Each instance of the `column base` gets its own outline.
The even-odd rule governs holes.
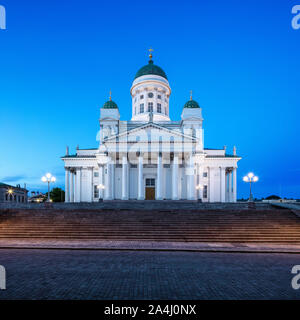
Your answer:
[[[121,200],[129,200],[129,198],[127,197],[122,197]]]

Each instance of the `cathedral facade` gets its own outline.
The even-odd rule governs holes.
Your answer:
[[[151,53],[149,63],[140,69],[137,73],[131,87],[132,107],[132,117],[130,121],[121,121],[118,105],[110,98],[100,110],[100,142],[98,147],[94,149],[77,149],[75,155],[70,155],[68,150],[63,158],[65,169],[65,202],[91,202],[105,200],[200,200],[204,202],[235,202],[237,197],[237,163],[241,158],[237,156],[235,147],[231,155],[227,154],[226,149],[204,149],[204,143],[202,110],[197,102],[193,100],[191,96],[189,101],[184,105],[180,121],[171,121],[169,114],[169,101],[171,90],[166,73],[159,66],[155,65]]]

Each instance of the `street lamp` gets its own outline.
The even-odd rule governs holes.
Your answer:
[[[253,197],[251,187],[253,182],[257,182],[258,181],[258,177],[256,176],[251,172],[249,173],[248,174],[248,175],[243,177],[243,181],[249,183],[250,185],[250,193],[249,200],[247,201],[251,202],[253,201]]]
[[[48,183],[48,197],[47,201],[50,202],[51,202],[50,199],[50,185],[51,181],[53,184],[56,180],[56,178],[49,173],[48,173],[40,179],[42,180],[42,181],[46,183]]]
[[[7,191],[7,193],[9,196],[9,200],[11,201],[12,200],[12,196],[14,192],[15,191],[11,188],[10,187]]]
[[[97,187],[99,190],[99,202],[102,202],[103,200],[102,196],[101,198],[100,196],[100,192],[105,189],[105,186],[103,184],[99,184]]]

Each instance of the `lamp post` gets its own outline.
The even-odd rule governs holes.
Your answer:
[[[196,186],[197,194],[197,200],[198,202],[202,202],[202,197],[200,195],[200,191],[204,190],[203,189],[203,185],[199,184]]]
[[[248,173],[248,175],[243,177],[243,181],[249,183],[250,185],[250,193],[249,200],[247,201],[251,202],[253,201],[252,188],[251,189],[253,181],[254,182],[257,182],[258,181],[258,177],[256,176],[255,176],[252,172]]]
[[[97,187],[99,190],[99,202],[103,202],[103,197],[100,197],[100,192],[103,192],[101,191],[105,189],[105,186],[103,184],[99,184]]]
[[[53,184],[56,180],[56,178],[49,173],[48,173],[40,179],[42,180],[42,181],[46,183],[48,183],[48,197],[47,202],[51,202],[50,199],[50,185],[51,181]]]

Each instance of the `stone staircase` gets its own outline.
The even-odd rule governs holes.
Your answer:
[[[166,209],[152,211],[134,210],[136,211],[107,209],[87,210],[59,210],[54,208],[39,210],[0,210],[0,239],[27,240],[31,239],[35,241],[48,239],[69,241],[70,240],[84,241],[89,240],[114,241],[137,241],[178,242],[204,242],[255,243],[300,244],[300,219],[290,211],[282,209],[254,210],[238,210],[234,211],[214,210],[170,210]]]

